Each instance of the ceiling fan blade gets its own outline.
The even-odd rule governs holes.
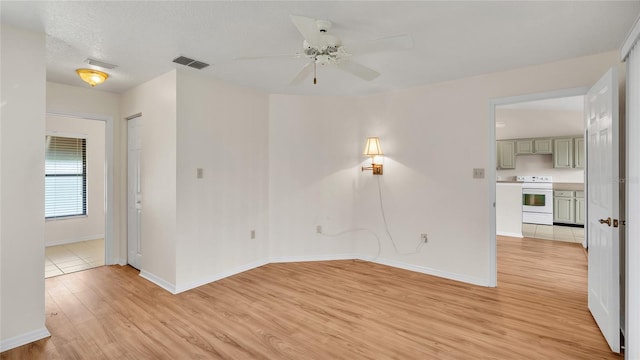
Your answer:
[[[413,48],[413,40],[411,36],[407,34],[402,34],[359,43],[351,44],[345,47],[351,54],[373,53],[378,52],[400,50],[405,50]]]
[[[315,19],[297,15],[290,15],[291,20],[298,30],[302,35],[309,45],[316,48],[320,46],[321,41],[321,37],[319,29],[317,25],[317,20]]]
[[[293,85],[298,85],[302,83],[305,79],[309,77],[309,76],[313,71],[313,67],[314,63],[313,61],[306,64],[297,75],[291,82],[290,84]]]
[[[253,56],[237,57],[232,60],[258,60],[262,59],[279,58],[300,58],[304,55],[297,53],[295,54],[289,54],[273,55]]]
[[[337,67],[360,78],[368,81],[372,81],[380,75],[377,71],[355,62],[348,60],[343,60],[337,64]]]

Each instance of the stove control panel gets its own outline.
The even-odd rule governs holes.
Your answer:
[[[552,183],[552,176],[516,176],[516,181],[527,182],[537,182]]]

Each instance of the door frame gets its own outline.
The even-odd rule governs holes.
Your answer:
[[[495,128],[496,118],[496,108],[497,106],[556,98],[586,95],[590,87],[582,87],[554,90],[545,92],[528,94],[500,98],[490,99],[489,104],[489,169],[487,178],[489,199],[489,242],[490,246],[489,250],[489,287],[497,287],[497,253],[496,206],[496,158],[497,154],[496,149],[496,132]],[[585,186],[586,184],[586,174],[587,169],[585,167]]]
[[[113,240],[114,234],[114,199],[115,195],[114,188],[114,176],[113,172],[114,158],[114,121],[112,117],[104,115],[76,112],[67,112],[47,110],[46,115],[67,117],[80,119],[101,121],[105,122],[105,192],[104,190],[105,202],[105,265],[121,264],[120,258],[114,251],[115,245]]]

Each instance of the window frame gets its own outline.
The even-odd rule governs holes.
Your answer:
[[[45,182],[46,185],[46,178],[50,176],[55,177],[75,177],[82,176],[82,192],[83,196],[82,203],[83,208],[81,213],[66,215],[51,216],[47,217],[45,212],[45,221],[54,221],[88,217],[88,165],[87,161],[88,143],[87,134],[55,132],[57,131],[48,132],[45,133],[45,141],[47,136],[78,139],[84,140],[84,150],[82,154],[82,174],[65,174],[47,175],[46,165],[47,159],[46,155],[47,151],[45,143],[45,166],[44,172]],[[45,184],[45,210],[46,208],[46,186]]]

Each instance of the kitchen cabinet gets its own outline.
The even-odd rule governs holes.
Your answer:
[[[535,139],[534,142],[534,153],[537,154],[552,154],[553,149],[552,148],[552,139]]]
[[[516,155],[525,154],[533,154],[534,150],[533,140],[517,140],[516,143],[516,152],[515,150]]]
[[[576,136],[570,136],[572,137],[516,139],[508,139],[496,141],[497,149],[497,156],[496,169],[500,170],[507,169],[515,169],[516,156],[525,155],[552,155],[552,164],[553,168],[563,168],[572,169],[585,167],[585,157],[584,138]]]
[[[573,162],[574,168],[584,168],[585,166],[585,147],[584,140],[583,136],[578,138],[574,138],[574,164]]]
[[[497,169],[515,169],[515,141],[497,141]]]
[[[563,223],[575,223],[575,202],[573,197],[559,197],[554,194],[554,222]]]
[[[575,224],[583,225],[585,221],[585,206],[584,191],[562,191],[556,190],[554,193],[554,223]]]
[[[533,154],[552,154],[552,139],[546,139],[543,138],[539,139],[531,139],[515,140],[516,145],[515,155]]]
[[[558,138],[553,140],[553,168],[573,168],[573,161],[574,163],[573,154],[574,147],[573,144],[573,138]]]
[[[575,204],[575,223],[577,224],[584,225],[586,217],[585,204],[584,192],[582,191],[576,191]]]

